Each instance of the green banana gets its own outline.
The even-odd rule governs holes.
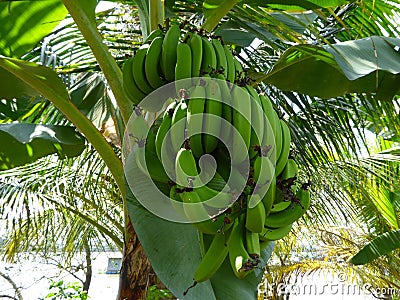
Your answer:
[[[246,86],[246,88],[249,93],[251,97],[251,130],[250,145],[249,154],[250,158],[254,158],[258,152],[258,148],[262,146],[264,132],[265,128],[264,121],[264,114],[260,98],[256,90],[251,86]]]
[[[267,191],[264,196],[263,195],[262,202],[263,202],[266,216],[268,216],[274,204],[277,186],[276,188],[276,179],[275,175],[272,179],[272,180]]]
[[[243,190],[246,189],[246,186],[248,179],[244,173],[236,167],[235,166],[231,166],[230,173],[229,172],[228,174],[228,178],[226,178],[227,181],[229,177],[229,179],[228,183],[231,190],[236,193],[242,193]],[[221,166],[221,168],[226,169],[229,171],[229,168],[225,167],[228,166],[222,163],[222,162],[218,161],[217,172],[219,170],[218,166],[222,165]]]
[[[221,139],[221,141],[227,141],[231,140],[232,136],[231,137],[232,131],[232,115],[231,100],[230,83],[227,82],[222,74],[217,74],[216,78],[218,79],[218,83],[220,87],[222,104],[222,117],[228,122],[222,122],[221,127],[220,135]]]
[[[124,62],[124,63],[122,71],[123,77],[123,88],[125,92],[129,99],[133,104],[138,105],[142,99],[147,95],[141,91],[137,86],[133,78],[132,69],[132,65],[133,59],[132,57],[128,59]]]
[[[191,150],[185,148],[181,148],[178,152],[176,157],[175,164],[176,179],[175,182],[179,185],[186,188],[192,188],[197,187],[203,184],[199,181],[197,166],[196,162]]]
[[[203,119],[203,133],[202,137],[203,145],[203,149],[205,153],[209,153],[213,152],[216,148],[218,143],[218,138],[220,133],[221,127],[222,109],[223,105],[221,101],[219,101],[221,98],[221,92],[219,86],[217,82],[213,80],[208,80],[208,84],[206,86],[206,98],[204,114]],[[212,100],[217,98],[218,100]]]
[[[235,57],[234,57],[235,75],[235,83],[242,80],[244,77],[244,73],[243,68],[241,64],[237,58]]]
[[[211,188],[206,185],[194,189],[197,193],[204,204],[211,207],[216,208],[224,209],[231,205],[234,199],[232,194],[227,192],[218,191]]]
[[[265,119],[269,124],[271,128],[274,138],[275,149],[272,149],[271,153],[275,152],[274,158],[276,156],[275,164],[278,159],[281,152],[282,144],[282,133],[278,116],[269,98],[265,94],[260,94],[260,98],[266,119]],[[273,145],[268,134],[264,135],[263,145]],[[266,130],[268,127],[266,125]]]
[[[269,214],[265,221],[265,226],[272,228],[277,228],[285,226],[290,224],[296,221],[306,212],[310,205],[310,192],[307,190],[300,189],[296,194],[299,201],[295,202],[292,201],[291,205],[284,210],[273,214]]]
[[[169,183],[169,177],[165,172],[163,166],[154,153],[146,150],[146,147],[139,147],[135,153],[136,157],[136,162],[140,170],[145,174],[154,180],[164,183]]]
[[[273,205],[270,211],[271,215],[273,213],[277,213],[284,210],[290,206],[291,205],[291,201],[281,201],[281,202],[274,204]]]
[[[289,224],[279,228],[264,228],[262,232],[259,234],[259,238],[263,241],[273,241],[278,240],[284,237],[288,234],[289,234],[292,228],[292,223]]]
[[[228,244],[229,252],[229,258],[231,266],[236,277],[243,278],[252,272],[256,265],[254,265],[252,259],[247,251],[243,242],[244,238],[244,231],[245,229],[243,216],[241,216],[235,220],[232,227],[230,240]]]
[[[156,153],[156,148],[155,144],[156,134],[158,130],[158,125],[152,124],[152,125],[149,130],[146,139],[146,149],[149,151]]]
[[[273,198],[271,194],[267,196],[268,192],[271,188],[271,185],[275,184],[276,182],[274,174],[274,167],[269,157],[265,156],[257,156],[256,160],[254,161],[253,170],[254,189],[253,193],[259,195],[262,199],[262,201],[268,205],[265,210],[268,214],[273,202]],[[249,206],[252,207],[256,204],[250,201]],[[274,193],[273,186],[270,193]],[[257,200],[257,198],[253,198],[249,201]]]
[[[134,111],[135,115],[132,116],[132,120],[129,123],[129,135],[136,140],[138,144],[146,140],[149,131],[149,127],[144,117],[140,108],[136,107]]]
[[[237,131],[233,130],[232,143],[232,162],[235,164],[242,162],[248,157],[248,152],[250,144],[251,132],[251,102],[249,94],[242,88],[237,86],[233,86],[231,93],[232,113],[233,125]]]
[[[199,157],[204,154],[203,150],[202,137],[201,131],[203,126],[203,115],[205,108],[205,101],[206,94],[204,86],[200,84],[195,86],[190,91],[190,98],[188,99],[187,112],[187,130],[189,141],[190,148],[191,148],[195,157]],[[200,132],[196,134],[195,132]]]
[[[269,157],[267,156],[257,156],[254,162],[253,169],[253,176],[255,184],[261,186],[271,183],[274,176],[274,167]]]
[[[176,107],[178,103],[174,101],[169,104],[169,105],[164,113],[163,118],[156,135],[156,141],[155,139],[156,149],[156,153],[160,161],[162,161],[162,154],[161,156],[162,146],[163,142],[170,143],[169,137],[168,132],[170,129],[172,121],[172,117]]]
[[[211,42],[206,37],[202,37],[202,52],[203,50],[201,69],[201,73],[208,74],[217,69],[217,57],[213,46]]]
[[[133,78],[138,88],[146,95],[150,93],[154,90],[149,83],[146,78],[145,73],[145,64],[147,49],[148,49],[148,45],[146,45],[147,47],[144,47],[137,50],[133,58],[132,65],[132,72]]]
[[[224,48],[220,41],[217,39],[212,39],[211,42],[214,48],[216,54],[217,60],[217,71],[221,71],[225,78],[227,78],[228,72],[228,68],[226,56]]]
[[[161,29],[157,28],[158,29],[153,30],[147,37],[144,41],[144,43],[148,43],[152,42],[155,38],[159,37],[163,37],[163,33]]]
[[[162,48],[161,63],[161,69],[167,81],[174,81],[175,77],[175,68],[177,61],[177,47],[181,33],[180,27],[176,25],[172,25],[168,30],[165,35],[163,42]]]
[[[259,258],[261,254],[260,243],[259,237],[259,233],[255,233],[248,230],[246,230],[245,235],[246,243],[246,247],[247,251],[252,258],[255,259]]]
[[[191,76],[194,77],[199,77],[201,72],[202,59],[203,55],[203,51],[202,40],[201,36],[196,33],[193,33],[190,38],[188,42],[190,46],[191,50],[191,56],[192,60],[191,67],[192,67],[191,72]]]
[[[186,138],[185,130],[186,130],[187,109],[187,105],[186,101],[180,101],[174,111],[171,122],[171,128],[170,133],[172,148],[175,154],[180,149]]]
[[[162,74],[160,74],[159,66],[161,53],[162,51],[163,38],[161,36],[153,39],[148,49],[147,50],[145,62],[145,70],[146,78],[148,82],[153,89],[156,89],[165,84],[165,80],[162,79]]]
[[[254,195],[248,196],[248,202],[251,202],[249,201],[257,198],[258,202],[255,206],[251,208],[252,207],[247,206],[246,215],[246,220],[245,224],[246,228],[252,232],[258,233],[262,232],[263,229],[265,224],[266,217],[264,205],[260,197],[256,194],[252,194]]]
[[[192,77],[191,71],[192,69],[192,57],[191,50],[190,46],[186,43],[178,43],[176,51],[177,53],[177,59],[175,67],[175,81]],[[183,83],[181,82],[176,82],[176,89],[178,93],[181,89],[186,89],[190,87],[191,82],[187,81]]]
[[[186,204],[195,204],[193,205],[185,205],[184,210],[185,214],[188,219],[200,232],[208,234],[216,234],[222,232],[229,229],[233,224],[233,218],[236,217],[232,214],[226,216],[223,214],[211,218],[208,212],[202,202],[198,194],[194,191],[184,191],[179,194],[182,201]],[[202,219],[205,221],[197,222]]]
[[[298,166],[296,162],[293,159],[289,158],[280,176],[281,179],[285,180],[296,177],[298,172]]]
[[[218,270],[221,266],[228,254],[228,245],[230,238],[230,231],[215,234],[210,245],[197,268],[194,275],[194,282],[203,282],[211,278]]]
[[[277,160],[275,172],[276,176],[279,176],[280,174],[283,170],[288,160],[290,152],[290,148],[291,138],[290,130],[286,122],[281,119],[280,120],[280,125],[282,133],[282,149],[279,157]]]
[[[234,57],[230,49],[227,45],[224,45],[224,50],[227,63],[227,76],[226,78],[229,82],[234,83],[235,79],[235,64]]]

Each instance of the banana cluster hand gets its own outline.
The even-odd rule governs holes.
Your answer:
[[[176,25],[172,25],[164,32],[160,29],[154,30],[147,38],[144,45],[138,49],[133,57],[126,60],[123,66],[123,81],[124,89],[128,98],[136,105],[147,95],[156,89],[168,83],[187,78],[196,77],[206,74],[218,73],[222,74],[224,79],[234,82],[241,77],[243,70],[240,63],[234,56],[231,50],[227,45],[223,45],[219,39],[215,38],[211,38],[199,32],[189,32],[185,33]],[[176,88],[178,90],[186,86],[180,86],[178,81]]]
[[[141,128],[147,126],[140,110],[135,111],[137,116],[133,125],[139,131],[131,130],[138,140],[137,163],[140,170],[154,181],[168,184],[172,208],[196,227],[199,232],[211,241],[208,247],[204,245],[204,256],[194,275],[195,283],[207,280],[215,274],[225,259],[229,259],[234,274],[239,278],[243,278],[259,266],[261,252],[270,242],[283,238],[291,231],[294,222],[301,218],[310,206],[310,193],[306,184],[300,184],[297,179],[298,167],[290,153],[291,135],[288,123],[279,117],[267,95],[258,93],[254,87],[246,85],[241,64],[233,55],[229,47],[216,38],[211,38],[194,31],[183,34],[179,27],[173,25],[165,32],[159,29],[149,36],[147,44],[137,51],[136,55],[125,62],[123,68],[125,93],[137,104],[145,96],[168,82],[183,79],[190,79],[179,83],[177,97],[171,98],[154,130],[150,130],[147,137],[140,136]]]

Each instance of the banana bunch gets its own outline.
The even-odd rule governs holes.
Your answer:
[[[301,218],[310,206],[310,194],[307,184],[301,184],[298,180],[298,167],[291,154],[291,133],[287,122],[280,118],[267,95],[258,93],[255,88],[246,84],[242,67],[229,48],[218,39],[208,37],[194,31],[183,34],[179,27],[172,25],[165,33],[159,28],[149,36],[144,46],[139,49],[134,57],[127,60],[123,66],[124,86],[126,93],[136,105],[148,94],[169,82],[175,81],[177,94],[166,102],[166,108],[155,126],[149,129],[140,109],[136,106],[132,134],[137,140],[136,162],[143,175],[170,188],[163,193],[169,195],[172,208],[196,228],[202,237],[203,258],[194,275],[194,284],[208,280],[216,273],[225,260],[229,260],[234,274],[239,278],[244,278],[259,266],[261,253],[270,242],[281,239],[291,231],[294,222]],[[192,78],[182,86],[179,79]],[[147,136],[142,136],[140,132],[148,132]]]
[[[184,33],[178,25],[173,25],[164,33],[161,29],[157,29],[152,32],[145,41],[144,45],[137,50],[134,56],[125,61],[122,69],[124,90],[129,99],[136,105],[147,95],[165,84],[187,78],[198,77],[201,75],[217,73],[221,74],[223,78],[233,83],[241,78],[243,74],[243,70],[240,63],[234,56],[230,48],[226,45],[222,44],[221,40],[215,38],[211,38],[200,32],[195,31]],[[178,90],[186,86],[180,86],[178,81],[176,88]]]

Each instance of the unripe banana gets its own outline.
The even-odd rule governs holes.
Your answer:
[[[182,148],[178,152],[176,158],[175,165],[176,179],[176,183],[181,186],[187,188],[192,188],[196,186],[201,186],[202,184],[199,180],[198,174],[197,165],[191,150]]]
[[[133,78],[132,69],[132,64],[133,58],[128,58],[124,63],[122,71],[123,75],[123,88],[130,101],[135,105],[138,105],[142,99],[146,96],[137,86]]]
[[[269,157],[267,156],[257,156],[254,162],[253,168],[253,172],[254,182],[258,185],[262,186],[268,184],[272,182],[274,175],[274,167]]]
[[[251,102],[249,94],[242,88],[235,85],[232,89],[231,94],[232,108],[233,124],[237,131],[233,131],[232,144],[232,162],[235,164],[242,162],[248,157],[248,152],[250,144],[251,132]]]
[[[274,176],[265,195],[263,196],[262,201],[263,202],[266,216],[268,216],[274,204],[277,187],[276,186],[276,177]]]
[[[212,44],[206,37],[202,37],[202,48],[203,54],[202,58],[201,73],[208,74],[213,71],[216,70],[217,66],[217,57],[215,51],[215,50]]]
[[[217,74],[218,83],[220,87],[222,104],[223,104],[222,109],[222,117],[228,122],[222,122],[221,127],[220,135],[221,139],[221,141],[228,141],[232,139],[232,118],[231,97],[230,86],[231,86],[229,82],[227,82],[222,74]]]
[[[233,191],[237,193],[241,193],[246,187],[246,186],[248,179],[248,174],[246,174],[241,170],[234,166],[231,166],[230,174],[229,172],[229,168],[226,168],[226,165],[222,164],[223,163],[218,162],[218,166],[222,165],[221,166],[221,168],[227,169],[228,173],[229,180],[228,182],[231,189]]]
[[[154,153],[147,151],[145,147],[139,147],[135,154],[136,156],[136,162],[139,168],[144,174],[148,176],[154,180],[164,183],[169,183],[169,177],[165,172],[163,166]]]
[[[274,204],[273,205],[270,211],[271,214],[276,213],[277,213],[284,210],[290,206],[291,205],[291,201],[281,201],[281,202]]]
[[[168,30],[165,35],[163,42],[162,49],[161,64],[161,68],[167,81],[174,81],[175,77],[175,68],[177,60],[177,47],[179,40],[181,32],[179,26],[173,24]]]
[[[260,98],[262,105],[266,118],[266,119],[271,127],[275,140],[275,147],[271,151],[275,151],[276,161],[279,157],[281,152],[282,146],[282,133],[278,116],[274,108],[273,107],[271,100],[265,95],[264,94],[260,94]],[[262,141],[264,145],[270,145],[271,143],[266,141]],[[267,135],[264,135],[265,138],[271,138]]]
[[[246,241],[246,245],[247,251],[252,258],[255,259],[259,258],[261,254],[260,243],[259,237],[259,233],[255,233],[248,230],[247,229],[245,235]]]
[[[149,130],[146,139],[146,149],[151,152],[156,153],[156,149],[155,142],[156,136],[158,129],[158,125],[153,124]]]
[[[188,99],[187,116],[187,131],[189,139],[189,144],[192,150],[195,157],[199,157],[204,154],[203,150],[202,137],[201,131],[203,127],[203,114],[205,110],[205,101],[206,94],[204,86],[200,84],[195,86],[190,92],[190,98]],[[201,132],[197,134],[193,134],[196,132]]]
[[[192,77],[199,77],[201,73],[201,68],[203,57],[203,51],[202,40],[201,36],[196,33],[193,33],[190,38],[188,43],[189,43],[191,50],[192,63],[191,64],[192,70],[191,68]]]
[[[186,101],[180,101],[175,109],[175,110],[172,117],[171,124],[170,134],[172,147],[175,154],[180,149],[186,138],[185,130],[186,130],[187,109],[187,105]]]
[[[274,167],[272,163],[268,157],[261,157],[257,156],[253,166],[253,172],[251,173],[252,177],[251,177],[250,185],[252,188],[252,193],[260,196],[268,205],[265,212],[269,212],[270,208],[274,200],[271,196],[270,203],[266,200],[268,199],[264,199],[270,189],[271,185],[276,184],[276,179],[274,175]],[[256,204],[252,201],[258,201],[253,197],[250,199],[249,206],[252,207]],[[274,191],[270,191],[271,194]]]
[[[162,78],[162,74],[160,74],[159,66],[162,50],[163,39],[161,36],[153,39],[148,49],[147,50],[145,62],[145,72],[147,80],[152,88],[156,89],[166,83]]]
[[[298,166],[296,162],[293,159],[289,158],[280,176],[281,179],[285,180],[296,177],[298,172]]]
[[[248,196],[248,202],[249,202],[254,199],[258,200],[258,202],[254,207],[250,208],[248,204],[248,206],[246,212],[246,222],[245,224],[246,228],[252,232],[258,233],[262,232],[262,231],[264,227],[266,218],[265,209],[260,197],[256,194],[252,194],[254,195]]]
[[[228,70],[228,68],[226,56],[224,48],[220,41],[217,39],[212,39],[212,41],[211,42],[215,50],[216,55],[217,59],[217,70],[220,71],[221,71],[225,78],[227,78]]]
[[[158,157],[161,162],[162,160],[162,154],[161,156],[162,146],[163,142],[167,143],[171,143],[170,138],[171,137],[167,134],[170,129],[172,121],[172,117],[174,112],[177,105],[177,101],[172,101],[166,109],[165,114],[164,112],[163,118],[156,135],[156,141],[155,139],[156,148],[156,152]]]
[[[262,146],[263,141],[263,137],[265,129],[264,111],[263,110],[260,98],[256,90],[251,86],[246,86],[246,88],[249,93],[251,97],[251,127],[252,133],[251,131],[250,145],[249,154],[250,158],[254,158],[258,152],[258,148]]]
[[[152,42],[155,38],[159,37],[163,37],[163,33],[161,29],[157,28],[158,29],[153,30],[147,37],[144,42],[144,43],[148,43]]]
[[[282,148],[281,153],[278,159],[277,160],[275,172],[276,176],[279,176],[284,168],[288,160],[290,152],[290,148],[291,138],[290,130],[286,122],[281,119],[280,118],[280,123],[282,134]]]
[[[192,69],[192,58],[191,49],[189,45],[185,43],[178,43],[176,51],[177,53],[177,60],[175,68],[175,81],[192,77],[191,71]],[[176,82],[176,89],[178,93],[181,89],[186,89],[190,87],[191,82],[189,81],[185,81],[187,82]]]
[[[288,234],[289,234],[292,228],[292,223],[289,224],[279,228],[264,228],[262,232],[259,235],[260,240],[265,241],[273,241],[278,240],[284,237]]]
[[[129,127],[128,129],[130,137],[134,138],[137,142],[139,144],[145,140],[149,131],[149,127],[144,117],[140,108],[136,107],[134,111],[135,116],[134,114],[132,117],[132,121],[129,122]]]
[[[241,216],[237,219],[236,219],[232,227],[230,240],[228,244],[229,252],[229,258],[231,266],[236,277],[243,278],[252,272],[255,267],[256,267],[253,263],[253,261],[246,249],[243,242],[245,238],[244,235],[245,229],[243,216]]]
[[[222,108],[222,102],[220,101],[221,97],[221,92],[219,86],[217,82],[213,80],[208,80],[208,84],[206,86],[206,98],[205,109],[203,119],[203,134],[202,138],[203,144],[203,149],[205,153],[211,153],[216,149],[221,128]],[[217,99],[219,100],[212,100]]]
[[[146,78],[145,74],[145,62],[146,56],[148,45],[145,45],[146,47],[141,48],[137,50],[133,58],[132,65],[132,72],[133,78],[138,88],[146,95],[150,93],[154,90],[149,83]]]
[[[200,198],[206,205],[211,207],[216,208],[224,209],[231,205],[233,201],[233,196],[231,193],[219,191],[212,189],[206,185],[195,189]]]
[[[197,228],[200,232],[208,234],[216,234],[228,230],[233,224],[233,219],[236,216],[232,215],[225,216],[225,214],[221,214],[215,217],[210,218],[209,214],[202,202],[198,194],[194,191],[184,191],[179,194],[182,201],[186,204],[195,204],[193,205],[185,205],[184,208],[185,214],[190,222]],[[205,220],[200,222],[197,221],[203,219]]]
[[[221,266],[225,259],[228,254],[228,245],[230,238],[230,231],[223,233],[219,233],[215,234],[209,247],[196,270],[194,276],[194,282],[202,282],[207,280],[211,278],[218,270]]]
[[[244,77],[244,71],[242,66],[238,59],[235,57],[234,61],[235,71],[235,82],[241,81]]]
[[[272,228],[277,228],[285,226],[290,224],[296,221],[306,212],[310,205],[310,194],[308,190],[300,189],[296,195],[299,200],[298,202],[292,202],[290,206],[284,210],[277,213],[271,214],[266,218],[265,222],[265,226]]]
[[[234,83],[236,75],[235,72],[235,64],[234,57],[230,49],[227,45],[224,45],[224,50],[227,63],[227,76],[226,78],[229,82]]]

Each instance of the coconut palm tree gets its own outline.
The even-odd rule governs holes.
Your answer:
[[[300,176],[313,182],[314,204],[309,214],[326,224],[342,221],[359,211],[356,205],[360,195],[368,199],[370,188],[359,185],[359,176],[381,177],[393,184],[396,178],[385,171],[386,160],[393,160],[392,156],[369,159],[367,164],[358,159],[359,153],[368,149],[365,129],[373,129],[384,137],[395,140],[398,132],[397,111],[398,91],[398,69],[386,69],[379,63],[398,58],[395,45],[398,41],[398,2],[368,1],[359,2],[333,1],[326,3],[319,1],[304,1],[294,4],[283,5],[278,1],[226,1],[219,3],[212,1],[166,1],[165,13],[178,23],[186,21],[221,35],[226,42],[234,44],[238,56],[247,68],[249,76],[256,83],[260,82],[259,89],[268,94],[290,125],[296,157],[304,171]],[[47,42],[66,65],[57,69],[60,74],[73,74],[90,70],[99,71],[104,75],[116,104],[96,111],[107,111],[115,123],[117,136],[121,137],[124,126],[132,110],[124,99],[119,64],[139,46],[143,40],[163,19],[161,1],[122,1],[115,1],[117,9],[94,14],[94,3],[64,0],[64,4],[75,22],[65,25],[53,34],[54,39],[42,41],[42,48]],[[23,115],[25,121],[40,122],[44,114],[47,123],[56,122],[51,115],[45,115],[46,109],[53,104],[84,134],[103,160],[120,191],[122,202],[120,207],[124,215],[124,262],[121,274],[120,298],[139,299],[144,297],[148,283],[153,281],[151,265],[170,289],[176,291],[170,272],[166,271],[165,258],[155,256],[154,245],[157,241],[152,240],[148,232],[158,228],[156,222],[146,226],[135,213],[146,214],[125,198],[125,186],[119,153],[112,148],[101,133],[104,118],[96,119],[85,110],[87,103],[82,102],[74,106],[65,104],[67,95],[48,70],[36,70],[50,80],[44,82],[34,76],[30,77],[28,69],[23,74],[6,64],[7,58],[2,58],[1,70],[17,76],[51,101],[41,101],[35,106],[26,105],[31,113]],[[58,199],[62,205],[54,205],[65,212],[73,213],[63,188],[56,191],[62,199]],[[98,234],[103,222],[90,215],[77,215],[90,223]],[[363,64],[357,59],[360,53],[369,53],[365,59],[375,67],[374,72],[362,70]],[[38,54],[35,50],[14,55],[28,60],[37,61]],[[358,75],[345,65],[346,60],[353,61]],[[94,200],[85,195],[79,201],[79,206]],[[384,76],[386,84],[378,85],[380,76]],[[372,36],[386,36],[393,39],[368,38]],[[66,12],[58,7],[61,20]],[[385,58],[380,54],[386,50],[391,54]],[[262,42],[257,45],[252,42],[256,37]],[[347,49],[362,49],[357,54]],[[171,239],[171,229],[165,235]],[[350,81],[345,75],[354,77]],[[66,153],[72,156],[80,153]],[[371,219],[371,213],[365,217]],[[357,195],[352,193],[357,188]],[[114,143],[118,145],[118,137]]]

